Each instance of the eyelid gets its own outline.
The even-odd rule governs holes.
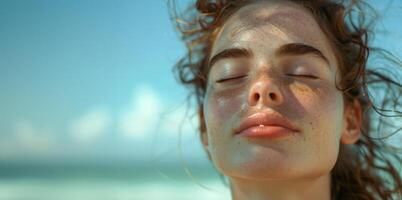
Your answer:
[[[313,74],[315,73],[312,73],[310,68],[304,65],[296,65],[291,72],[292,73],[288,73],[285,75],[293,76],[297,76],[302,77],[315,79],[320,78],[317,76]]]

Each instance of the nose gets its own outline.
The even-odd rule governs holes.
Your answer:
[[[280,89],[273,79],[270,79],[265,77],[261,77],[260,79],[253,82],[250,88],[248,96],[248,102],[249,106],[255,106],[259,104],[263,104],[264,106],[275,105],[280,105],[283,101],[283,94],[282,94]]]

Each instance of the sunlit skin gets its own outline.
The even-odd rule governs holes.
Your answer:
[[[357,105],[350,110],[343,99],[342,92],[336,89],[336,83],[339,79],[338,64],[333,50],[328,39],[308,10],[294,3],[283,1],[256,1],[236,11],[227,21],[217,35],[209,58],[228,48],[246,48],[253,52],[251,56],[220,59],[211,66],[208,76],[207,90],[203,107],[207,132],[203,134],[203,143],[217,169],[230,179],[232,186],[232,195],[234,200],[301,199],[311,199],[330,200],[330,172],[336,162],[340,144],[352,144],[360,137],[359,129],[360,117]],[[241,137],[234,131],[245,118],[257,112],[266,112],[279,115],[289,120],[299,131],[276,138],[261,138]],[[290,43],[305,44],[319,50],[325,58],[310,53],[299,55],[278,55],[277,51],[282,46]]]

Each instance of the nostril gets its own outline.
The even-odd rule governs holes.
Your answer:
[[[257,102],[259,100],[260,96],[257,92],[255,95],[254,93],[254,98]]]
[[[269,96],[274,102],[276,99],[276,95],[274,93],[270,93]]]

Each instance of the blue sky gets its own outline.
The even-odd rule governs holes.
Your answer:
[[[0,23],[3,28],[0,31],[0,85],[1,89],[0,122],[1,139],[3,143],[0,159],[7,160],[25,159],[32,153],[32,159],[56,159],[61,157],[68,159],[100,157],[110,152],[110,148],[117,149],[128,156],[135,150],[135,143],[146,143],[138,136],[130,136],[134,130],[127,125],[129,120],[147,119],[147,113],[158,115],[161,112],[174,107],[184,100],[186,93],[175,81],[170,68],[184,51],[183,47],[169,20],[166,3],[162,1],[39,1],[0,1]],[[139,130],[145,134],[151,134],[151,126],[147,130]],[[145,106],[150,106],[149,110],[138,111]],[[155,123],[155,119],[148,119],[146,123]],[[121,155],[115,150],[115,154],[110,156]]]
[[[5,0],[0,2],[0,139],[0,162],[27,162],[104,161],[112,159],[134,161],[156,158],[170,160],[166,155],[177,158],[178,126],[185,110],[183,103],[187,93],[175,80],[171,72],[171,67],[184,52],[184,48],[169,19],[166,1],[160,0],[145,1],[67,0],[54,1],[50,0],[22,1]],[[400,23],[402,7],[401,1],[395,1],[391,6],[391,11],[381,13],[384,20],[382,28],[389,30],[386,37],[379,35],[374,43],[401,53],[402,29]],[[204,159],[194,129],[197,125],[196,120],[186,120],[182,133],[187,139],[183,140],[184,152],[196,152],[185,155],[190,159]],[[189,1],[180,1],[180,5],[184,6]],[[382,4],[376,4],[376,8],[383,8]],[[162,119],[154,118],[161,115]]]

